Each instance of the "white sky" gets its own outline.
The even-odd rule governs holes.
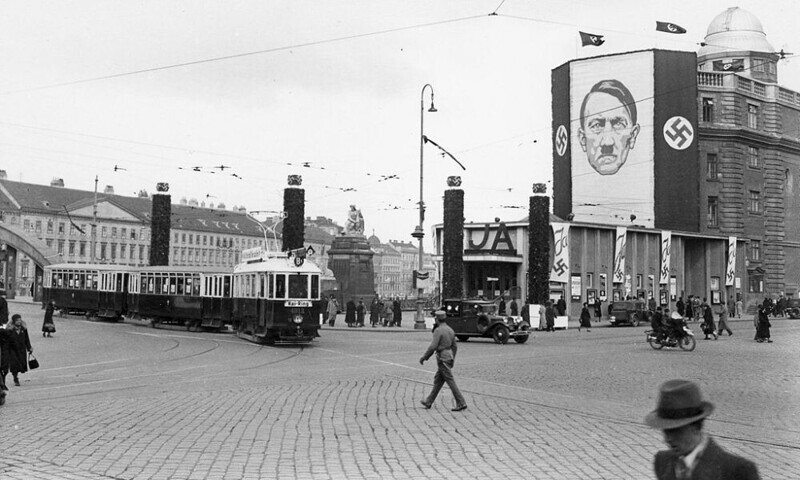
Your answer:
[[[740,6],[760,19],[775,50],[800,53],[796,32],[800,3],[794,0],[737,2],[686,0],[663,2],[626,1],[420,0],[362,1],[157,1],[153,0],[33,1],[0,3],[0,163],[10,179],[47,185],[53,177],[63,178],[67,187],[92,190],[97,175],[100,189],[112,184],[118,194],[131,195],[143,188],[152,193],[158,181],[168,182],[174,203],[183,197],[255,210],[281,210],[287,174],[302,174],[307,216],[328,216],[343,226],[350,203],[363,209],[367,234],[409,241],[418,221],[420,113],[420,91],[427,82],[434,88],[437,113],[425,113],[425,134],[459,159],[466,172],[428,143],[425,148],[424,196],[427,209],[425,228],[428,249],[431,225],[442,222],[442,197],[448,175],[462,175],[467,221],[517,220],[525,216],[532,183],[551,180],[550,70],[572,59],[647,48],[697,51],[713,18],[730,6]],[[800,91],[800,56],[779,64],[780,84]],[[606,36],[602,47],[579,47],[578,29]],[[674,22],[689,30],[684,36],[655,32],[655,20]]]

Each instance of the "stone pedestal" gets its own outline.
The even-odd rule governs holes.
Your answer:
[[[353,297],[357,303],[362,298],[367,306],[375,294],[374,278],[373,253],[366,238],[362,236],[340,236],[333,240],[331,248],[328,252],[329,259],[328,266],[335,276],[340,289],[338,299],[342,307]]]

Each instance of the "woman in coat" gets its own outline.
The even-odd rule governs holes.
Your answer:
[[[356,327],[362,327],[364,326],[366,307],[361,299],[360,299],[356,308]],[[372,326],[375,327],[375,325]]]
[[[579,331],[582,327],[586,328],[587,332],[590,332],[591,322],[591,316],[588,308],[588,304],[584,303],[580,316]]]
[[[704,321],[702,329],[705,335],[705,339],[709,339],[709,335],[713,335],[715,340],[718,338],[715,327],[713,313],[709,305],[705,305],[703,312],[703,317]]]
[[[49,302],[46,307],[45,312],[44,320],[42,328],[42,333],[43,337],[51,337],[51,334],[56,332],[55,326],[53,320],[54,306],[54,302]]]
[[[338,304],[334,296],[332,294],[327,306],[327,321],[332,328],[335,323],[336,318],[338,311]]]
[[[758,307],[758,319],[757,328],[756,339],[759,343],[763,342],[772,343],[770,336],[770,324],[768,316],[768,310],[763,306]]]
[[[27,330],[23,325],[22,317],[18,314],[12,315],[12,327],[9,338],[9,369],[12,374],[15,386],[21,386],[17,374],[27,372],[28,368],[28,354],[33,352]]]
[[[397,298],[392,302],[393,308],[393,325],[399,327],[401,326],[402,316],[402,312],[401,303]]]
[[[345,317],[345,321],[348,327],[354,327],[356,322],[356,305],[353,297],[346,303]]]

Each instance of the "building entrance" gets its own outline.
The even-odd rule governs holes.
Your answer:
[[[520,294],[520,290],[517,284],[517,273],[518,265],[513,263],[495,262],[472,262],[466,264],[466,270],[467,296],[472,297],[483,297],[487,299],[493,299],[502,295],[513,298],[519,298]]]

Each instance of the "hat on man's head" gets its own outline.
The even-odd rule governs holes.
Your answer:
[[[714,406],[709,402],[702,400],[702,396],[698,385],[691,381],[678,379],[665,382],[660,386],[657,408],[645,417],[645,423],[651,427],[666,430],[682,427],[708,416],[713,412]]]
[[[437,320],[444,319],[445,319],[446,315],[446,312],[442,310],[438,310],[434,312],[434,316]]]

